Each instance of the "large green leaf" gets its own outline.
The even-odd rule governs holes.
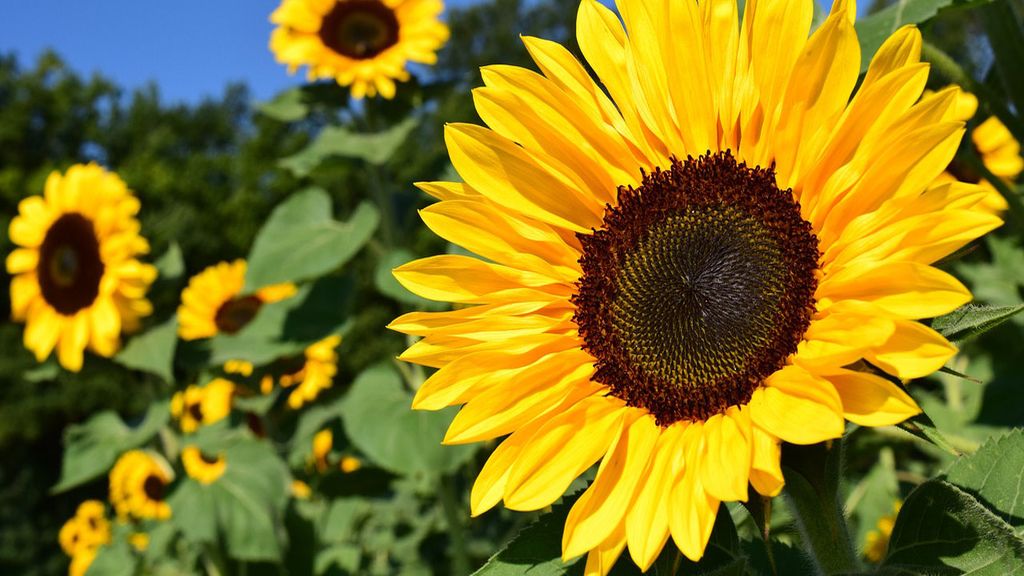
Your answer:
[[[1024,310],[1024,303],[1012,306],[991,306],[968,304],[946,315],[935,318],[932,322],[932,328],[950,340],[960,342],[976,337],[998,326]]]
[[[96,556],[86,571],[86,576],[125,576],[135,573],[137,563],[137,558],[132,552],[127,542],[121,541],[99,547]]]
[[[286,467],[269,444],[251,438],[203,436],[196,436],[197,444],[205,454],[224,456],[227,466],[224,475],[207,485],[187,477],[168,499],[172,512],[172,520],[186,538],[200,542],[212,542],[218,534],[223,540],[231,557],[247,561],[274,561],[280,559],[284,545],[283,536],[278,530],[283,521],[290,477]]]
[[[177,324],[176,317],[172,317],[162,324],[133,337],[121,351],[114,357],[115,361],[129,368],[145,371],[158,375],[167,383],[173,383],[173,361],[177,343]]]
[[[919,486],[909,495],[898,516],[890,538],[888,553],[882,565],[891,572],[915,574],[970,574],[974,576],[1002,576],[1024,572],[1024,543],[1007,523],[987,509],[972,496],[949,483],[941,480],[931,480]]]
[[[974,454],[960,458],[947,470],[946,479],[967,491],[1014,528],[1019,535],[1024,535],[1024,430],[1015,429],[1000,437],[993,438],[983,444]]]
[[[400,377],[391,366],[385,364],[372,367],[358,376],[341,407],[343,422],[347,435],[355,446],[381,467],[399,474],[425,473],[431,475],[441,475],[455,470],[471,457],[478,446],[446,446],[440,445],[446,429],[454,415],[454,407],[437,412],[415,411],[411,409],[412,394],[406,390]]]
[[[489,561],[472,576],[561,576],[567,574],[581,574],[585,560],[573,559],[566,563],[561,560],[561,541],[565,521],[572,506],[578,498],[579,493],[552,507],[552,511],[542,516],[523,530],[501,550],[489,559]],[[575,566],[575,570],[569,571]]]
[[[417,125],[419,120],[410,117],[384,131],[370,134],[354,132],[342,127],[326,127],[308,147],[296,154],[280,161],[280,165],[300,177],[305,177],[328,157],[337,156],[359,159],[379,166],[387,163]]]
[[[361,203],[346,223],[332,219],[332,203],[327,193],[320,188],[310,188],[293,195],[275,209],[257,235],[249,255],[244,291],[251,292],[264,286],[286,282],[296,282],[316,278],[337,269],[355,255],[370,238],[378,225],[380,217],[377,209],[368,202]]]
[[[89,481],[106,473],[121,453],[141,445],[152,439],[166,423],[169,417],[167,403],[153,403],[139,423],[132,425],[127,424],[113,411],[105,411],[94,416],[84,423],[69,427],[65,433],[63,460],[60,480],[52,490],[56,494]]]
[[[220,364],[231,359],[246,360],[260,366],[279,358],[298,354],[308,345],[331,334],[342,334],[346,326],[352,283],[350,279],[341,277],[327,277],[301,288],[295,296],[279,302],[263,306],[253,320],[236,334],[221,334],[202,345],[209,348],[209,363]]]

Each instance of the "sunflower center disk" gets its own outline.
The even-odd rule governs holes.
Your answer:
[[[591,234],[581,234],[583,275],[573,300],[576,306],[575,320],[586,348],[597,360],[594,378],[630,405],[648,409],[663,427],[681,420],[703,420],[734,405],[747,404],[754,390],[792,354],[806,331],[813,311],[819,253],[817,240],[789,190],[778,190],[773,171],[738,164],[727,151],[681,162],[674,159],[670,168],[646,175],[638,188],[620,187],[617,206],[607,209],[602,228]]]
[[[155,475],[148,475],[143,483],[143,491],[148,499],[158,501],[163,499],[165,486],[163,480]]]
[[[58,218],[49,228],[40,248],[40,262],[38,279],[43,297],[55,310],[64,315],[73,315],[78,311],[91,305],[97,298],[104,269],[99,244],[92,222],[79,213],[67,213]]]
[[[399,23],[393,10],[382,2],[375,0],[344,0],[337,3],[330,13],[323,20],[320,33],[321,40],[329,48],[345,56],[355,59],[370,59],[398,42],[399,36]]]
[[[229,334],[237,333],[255,317],[262,305],[262,301],[257,296],[247,296],[229,300],[220,306],[215,315],[215,323],[219,331]]]

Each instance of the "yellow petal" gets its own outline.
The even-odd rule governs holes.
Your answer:
[[[701,467],[702,483],[711,496],[722,501],[746,501],[747,497],[752,449],[749,411],[738,407],[732,407],[724,414],[718,414],[707,420],[704,425],[705,453]]]
[[[83,311],[70,318],[65,324],[65,329],[61,335],[58,345],[58,358],[61,365],[66,369],[72,372],[80,372],[83,362],[83,353],[89,340],[89,318],[87,312]]]
[[[669,536],[668,513],[666,505],[668,495],[675,483],[677,461],[682,461],[683,455],[678,448],[678,439],[687,424],[678,423],[662,431],[647,465],[642,471],[643,482],[640,482],[638,492],[632,507],[627,510],[626,525],[628,548],[631,556],[641,571],[646,571],[658,556]]]
[[[704,432],[700,423],[693,423],[685,430],[680,441],[680,448],[685,451],[685,467],[679,480],[669,494],[669,524],[672,537],[679,549],[686,557],[695,562],[703,556],[716,516],[720,501],[707,493],[702,477],[702,467],[708,464],[704,460],[705,447]]]
[[[583,576],[606,576],[613,567],[621,554],[626,544],[625,532],[621,523],[614,527],[613,533],[599,546],[593,549],[588,555]]]
[[[563,413],[551,418],[519,455],[512,467],[505,489],[504,500],[507,507],[514,510],[527,511],[537,510],[549,505],[562,495],[572,481],[604,455],[614,439],[620,432],[625,411],[622,401],[609,397],[592,397],[583,400]]]
[[[864,372],[846,371],[840,374],[830,375],[826,377],[832,382],[841,398],[845,417],[852,422],[864,426],[885,426],[897,424],[921,412],[914,400],[899,387],[882,377]]]
[[[836,301],[843,300],[857,300],[871,303],[891,314],[908,319],[935,317],[949,312],[970,301],[972,295],[960,282],[948,274],[930,266],[909,262],[865,262],[851,265],[824,279],[819,285],[816,296],[819,300],[826,298]]]
[[[763,386],[755,390],[749,403],[751,418],[756,425],[785,441],[795,444],[811,444],[840,437],[845,429],[840,398],[831,383],[796,366],[790,364],[768,378]]]
[[[872,306],[852,301],[842,301],[828,308],[826,316],[813,320],[807,330],[795,356],[793,362],[809,369],[822,370],[848,365],[862,358],[866,350],[882,344],[892,335],[895,329],[894,321],[884,317],[878,309]]]
[[[567,300],[572,289],[545,276],[504,266],[487,263],[472,257],[457,255],[440,255],[417,260],[396,268],[393,272],[395,277],[406,289],[425,298],[442,301],[473,303],[486,303],[500,301],[511,296],[536,292],[541,297],[546,289],[549,293],[563,295]]]
[[[752,465],[750,475],[750,483],[760,495],[774,497],[780,493],[784,485],[784,478],[781,468],[781,449],[779,439],[757,426],[752,426]]]
[[[527,445],[532,442],[538,431],[550,421],[547,417],[540,417],[525,425],[507,438],[496,448],[482,468],[475,481],[471,491],[470,500],[471,516],[476,517],[495,506],[503,497],[512,466]]]
[[[21,248],[13,250],[7,257],[6,262],[7,272],[12,275],[30,271],[35,269],[38,264],[39,254],[38,250]]]
[[[628,426],[602,461],[594,482],[573,506],[566,520],[562,541],[562,555],[565,560],[575,557],[597,547],[617,529],[622,530],[626,513],[631,507],[641,480],[649,481],[643,474],[657,441],[662,433],[650,414],[637,414],[638,418]],[[626,538],[623,530],[621,538]]]
[[[56,346],[59,338],[65,329],[64,317],[44,303],[32,307],[28,313],[28,320],[23,337],[25,347],[34,353],[37,361],[41,362],[47,358]]]
[[[903,320],[897,320],[895,326],[896,330],[886,342],[865,356],[869,361],[889,373],[902,379],[920,378],[938,370],[957,352],[957,348],[936,331],[918,322]]]

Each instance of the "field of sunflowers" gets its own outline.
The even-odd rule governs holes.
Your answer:
[[[223,95],[194,103],[166,104],[156,86],[127,91],[101,75],[84,77],[52,52],[30,63],[0,52],[0,196],[7,309],[0,336],[0,574],[35,576],[309,575],[586,576],[1024,575],[1024,261],[1024,5],[1018,0],[738,0],[478,0],[445,7],[441,0],[282,0],[267,17],[274,27],[261,58],[276,61],[293,86],[265,101],[225,78]]]

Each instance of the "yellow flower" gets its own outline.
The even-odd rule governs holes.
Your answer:
[[[225,373],[232,374],[237,374],[247,378],[252,375],[254,368],[253,364],[251,362],[240,360],[230,360],[225,363],[223,369]]]
[[[88,570],[95,558],[98,550],[97,548],[91,548],[80,551],[72,557],[69,568],[69,576],[85,576]]]
[[[138,257],[149,252],[149,244],[139,235],[140,227],[136,217],[141,204],[119,177],[94,164],[71,166],[64,175],[54,171],[47,179],[43,196],[32,196],[22,200],[9,228],[10,239],[17,246],[6,259],[7,270],[11,275],[11,307],[13,320],[26,323],[24,344],[41,363],[55,350],[63,368],[76,372],[81,368],[86,347],[100,356],[111,357],[119,350],[121,333],[138,330],[141,318],[153,312],[145,293],[158,274],[154,266],[139,261]]]
[[[265,287],[250,295],[242,295],[246,270],[246,262],[241,259],[232,262],[223,262],[207,268],[190,279],[188,286],[182,292],[182,302],[178,309],[179,335],[184,341],[212,337],[220,333],[233,334],[239,331],[255,317],[262,305],[283,300],[295,294],[296,288],[293,284],[287,283]]]
[[[106,517],[105,505],[101,502],[96,500],[89,500],[80,504],[75,515],[64,524],[59,532],[58,539],[62,549],[68,556],[75,557],[84,551],[93,550],[111,541],[111,531],[110,524]]]
[[[301,66],[308,66],[308,79],[334,78],[341,86],[350,86],[353,98],[378,95],[388,99],[395,97],[396,82],[409,80],[408,62],[431,64],[436,63],[436,52],[448,38],[448,27],[438,19],[444,4],[440,0],[284,0],[270,17],[271,22],[279,26],[271,34],[270,47],[278,62],[288,65],[289,73],[293,73]]]
[[[322,473],[328,468],[328,459],[333,443],[333,432],[329,429],[323,429],[314,436],[312,443],[312,459],[318,471]]]
[[[864,552],[864,556],[870,561],[874,563],[880,563],[885,557],[896,518],[902,506],[902,501],[896,501],[893,506],[892,513],[884,516],[878,520],[876,528],[867,533]]]
[[[293,480],[291,484],[291,491],[294,497],[301,500],[308,500],[312,494],[312,490],[308,484],[300,480]]]
[[[215,378],[203,386],[190,385],[183,391],[177,392],[172,398],[170,404],[170,410],[173,416],[178,419],[182,431],[186,433],[193,433],[202,425],[208,425],[219,421],[230,415],[235,386],[232,382],[222,378]]]
[[[164,500],[168,486],[173,479],[173,472],[163,459],[148,452],[140,450],[133,450],[123,454],[116,462],[109,475],[109,496],[118,516],[123,519],[128,517],[163,520],[169,518],[171,514],[170,507]]]
[[[362,465],[361,461],[357,458],[353,456],[344,456],[340,463],[340,469],[345,473],[351,473],[356,471],[360,469]]]
[[[206,485],[211,484],[221,477],[225,473],[227,466],[226,459],[221,455],[212,458],[204,454],[198,447],[190,445],[184,448],[181,455],[181,459],[185,470],[188,475],[202,484]]]
[[[1024,159],[1021,155],[1021,146],[998,118],[992,116],[981,122],[973,131],[971,140],[975,150],[985,166],[993,175],[1012,185],[1024,168]],[[982,208],[996,214],[1003,212],[1009,207],[1006,201],[994,186],[974,170],[960,162],[954,161],[946,172],[939,176],[938,182],[951,182],[959,180],[979,184],[987,193],[982,203]],[[954,119],[966,122],[975,116],[978,108],[977,98],[970,93],[960,92],[954,115]]]
[[[336,350],[342,340],[340,336],[334,335],[323,339],[307,347],[304,354],[302,367],[295,372],[281,376],[279,380],[282,387],[290,387],[298,385],[288,398],[288,406],[293,409],[301,408],[305,403],[312,402],[324,390],[330,388],[337,370],[338,356]],[[266,386],[261,383],[261,391]]]
[[[146,551],[149,545],[150,539],[148,534],[141,532],[135,532],[129,538],[129,543],[134,549],[140,552]]]
[[[394,274],[405,287],[421,296],[463,306],[452,311],[411,313],[392,321],[391,329],[421,337],[400,358],[439,369],[419,389],[412,405],[419,410],[464,405],[445,434],[448,445],[505,437],[479,474],[471,493],[471,512],[477,516],[502,501],[510,510],[541,510],[562,496],[575,478],[600,461],[597,476],[567,517],[562,544],[565,560],[587,553],[587,574],[605,574],[625,549],[640,568],[648,569],[670,537],[688,559],[701,559],[721,502],[746,500],[750,483],[761,494],[774,497],[783,487],[779,443],[810,444],[841,437],[847,420],[863,426],[893,425],[921,411],[903,389],[878,373],[851,369],[862,360],[900,380],[922,377],[941,367],[957,349],[920,320],[947,313],[972,298],[960,281],[929,265],[1000,224],[1000,219],[975,208],[986,192],[973,184],[931,184],[954,156],[965,127],[953,117],[956,88],[921,99],[929,68],[920,62],[921,35],[912,25],[899,29],[882,45],[855,95],[861,57],[853,22],[855,5],[840,0],[809,39],[814,1],[747,1],[741,22],[734,1],[672,2],[620,1],[621,19],[596,0],[583,0],[576,23],[578,44],[600,83],[562,45],[523,38],[541,74],[510,66],[485,67],[474,99],[479,115],[491,128],[449,123],[445,133],[450,159],[463,181],[420,184],[441,201],[421,211],[425,223],[441,237],[483,257],[444,254],[400,266]]]

